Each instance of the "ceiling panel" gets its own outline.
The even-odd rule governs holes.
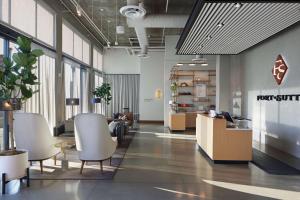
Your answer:
[[[182,34],[177,46],[177,54],[237,54],[263,41],[281,31],[300,21],[300,3],[242,3],[240,8],[238,8],[236,3],[221,3],[219,2],[203,3],[197,7],[201,10],[194,9],[191,15],[195,17],[193,23],[185,27],[186,34]]]

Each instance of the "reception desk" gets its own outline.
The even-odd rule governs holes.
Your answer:
[[[213,161],[252,161],[252,129],[227,128],[226,126],[227,124],[225,119],[212,118],[207,115],[199,114],[198,113],[196,121],[196,134],[197,142],[199,146]]]

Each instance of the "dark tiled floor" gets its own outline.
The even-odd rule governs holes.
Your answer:
[[[267,174],[252,164],[246,165],[213,165],[197,151],[195,136],[188,134],[186,135],[178,133],[174,134],[169,134],[167,129],[157,125],[142,125],[140,132],[136,135],[127,152],[127,154],[114,180],[110,181],[32,181],[32,186],[29,188],[23,188],[19,193],[12,195],[0,196],[1,200],[11,199],[34,200],[54,200],[79,200],[83,199],[91,200],[96,199],[127,200],[194,199],[230,199],[228,200],[267,199],[274,198],[291,200],[300,199],[300,176],[276,176]]]

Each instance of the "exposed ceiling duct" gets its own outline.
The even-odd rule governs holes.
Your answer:
[[[148,39],[146,31],[146,28],[184,28],[188,17],[187,15],[149,15],[138,17],[129,17],[123,14],[125,9],[123,6],[120,10],[121,14],[122,14],[127,17],[127,22],[128,26],[134,28],[141,48],[141,51],[139,55],[141,57],[145,57],[147,54],[147,49],[149,45]],[[127,6],[124,6],[127,8],[134,5],[140,7],[142,9],[144,9],[141,3],[139,6],[137,1],[129,0],[127,0]],[[139,13],[139,9],[135,11]],[[130,16],[138,16],[134,14]]]

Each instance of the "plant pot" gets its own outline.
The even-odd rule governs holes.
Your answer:
[[[20,98],[13,98],[9,99],[0,99],[0,111],[8,111],[21,110],[21,107],[22,103]]]
[[[13,150],[10,150],[6,151],[1,151],[0,154],[0,175],[5,174],[6,176],[6,181],[17,179],[21,178],[26,176],[26,170],[29,166],[28,161],[28,153],[27,151],[19,150],[11,151]]]

